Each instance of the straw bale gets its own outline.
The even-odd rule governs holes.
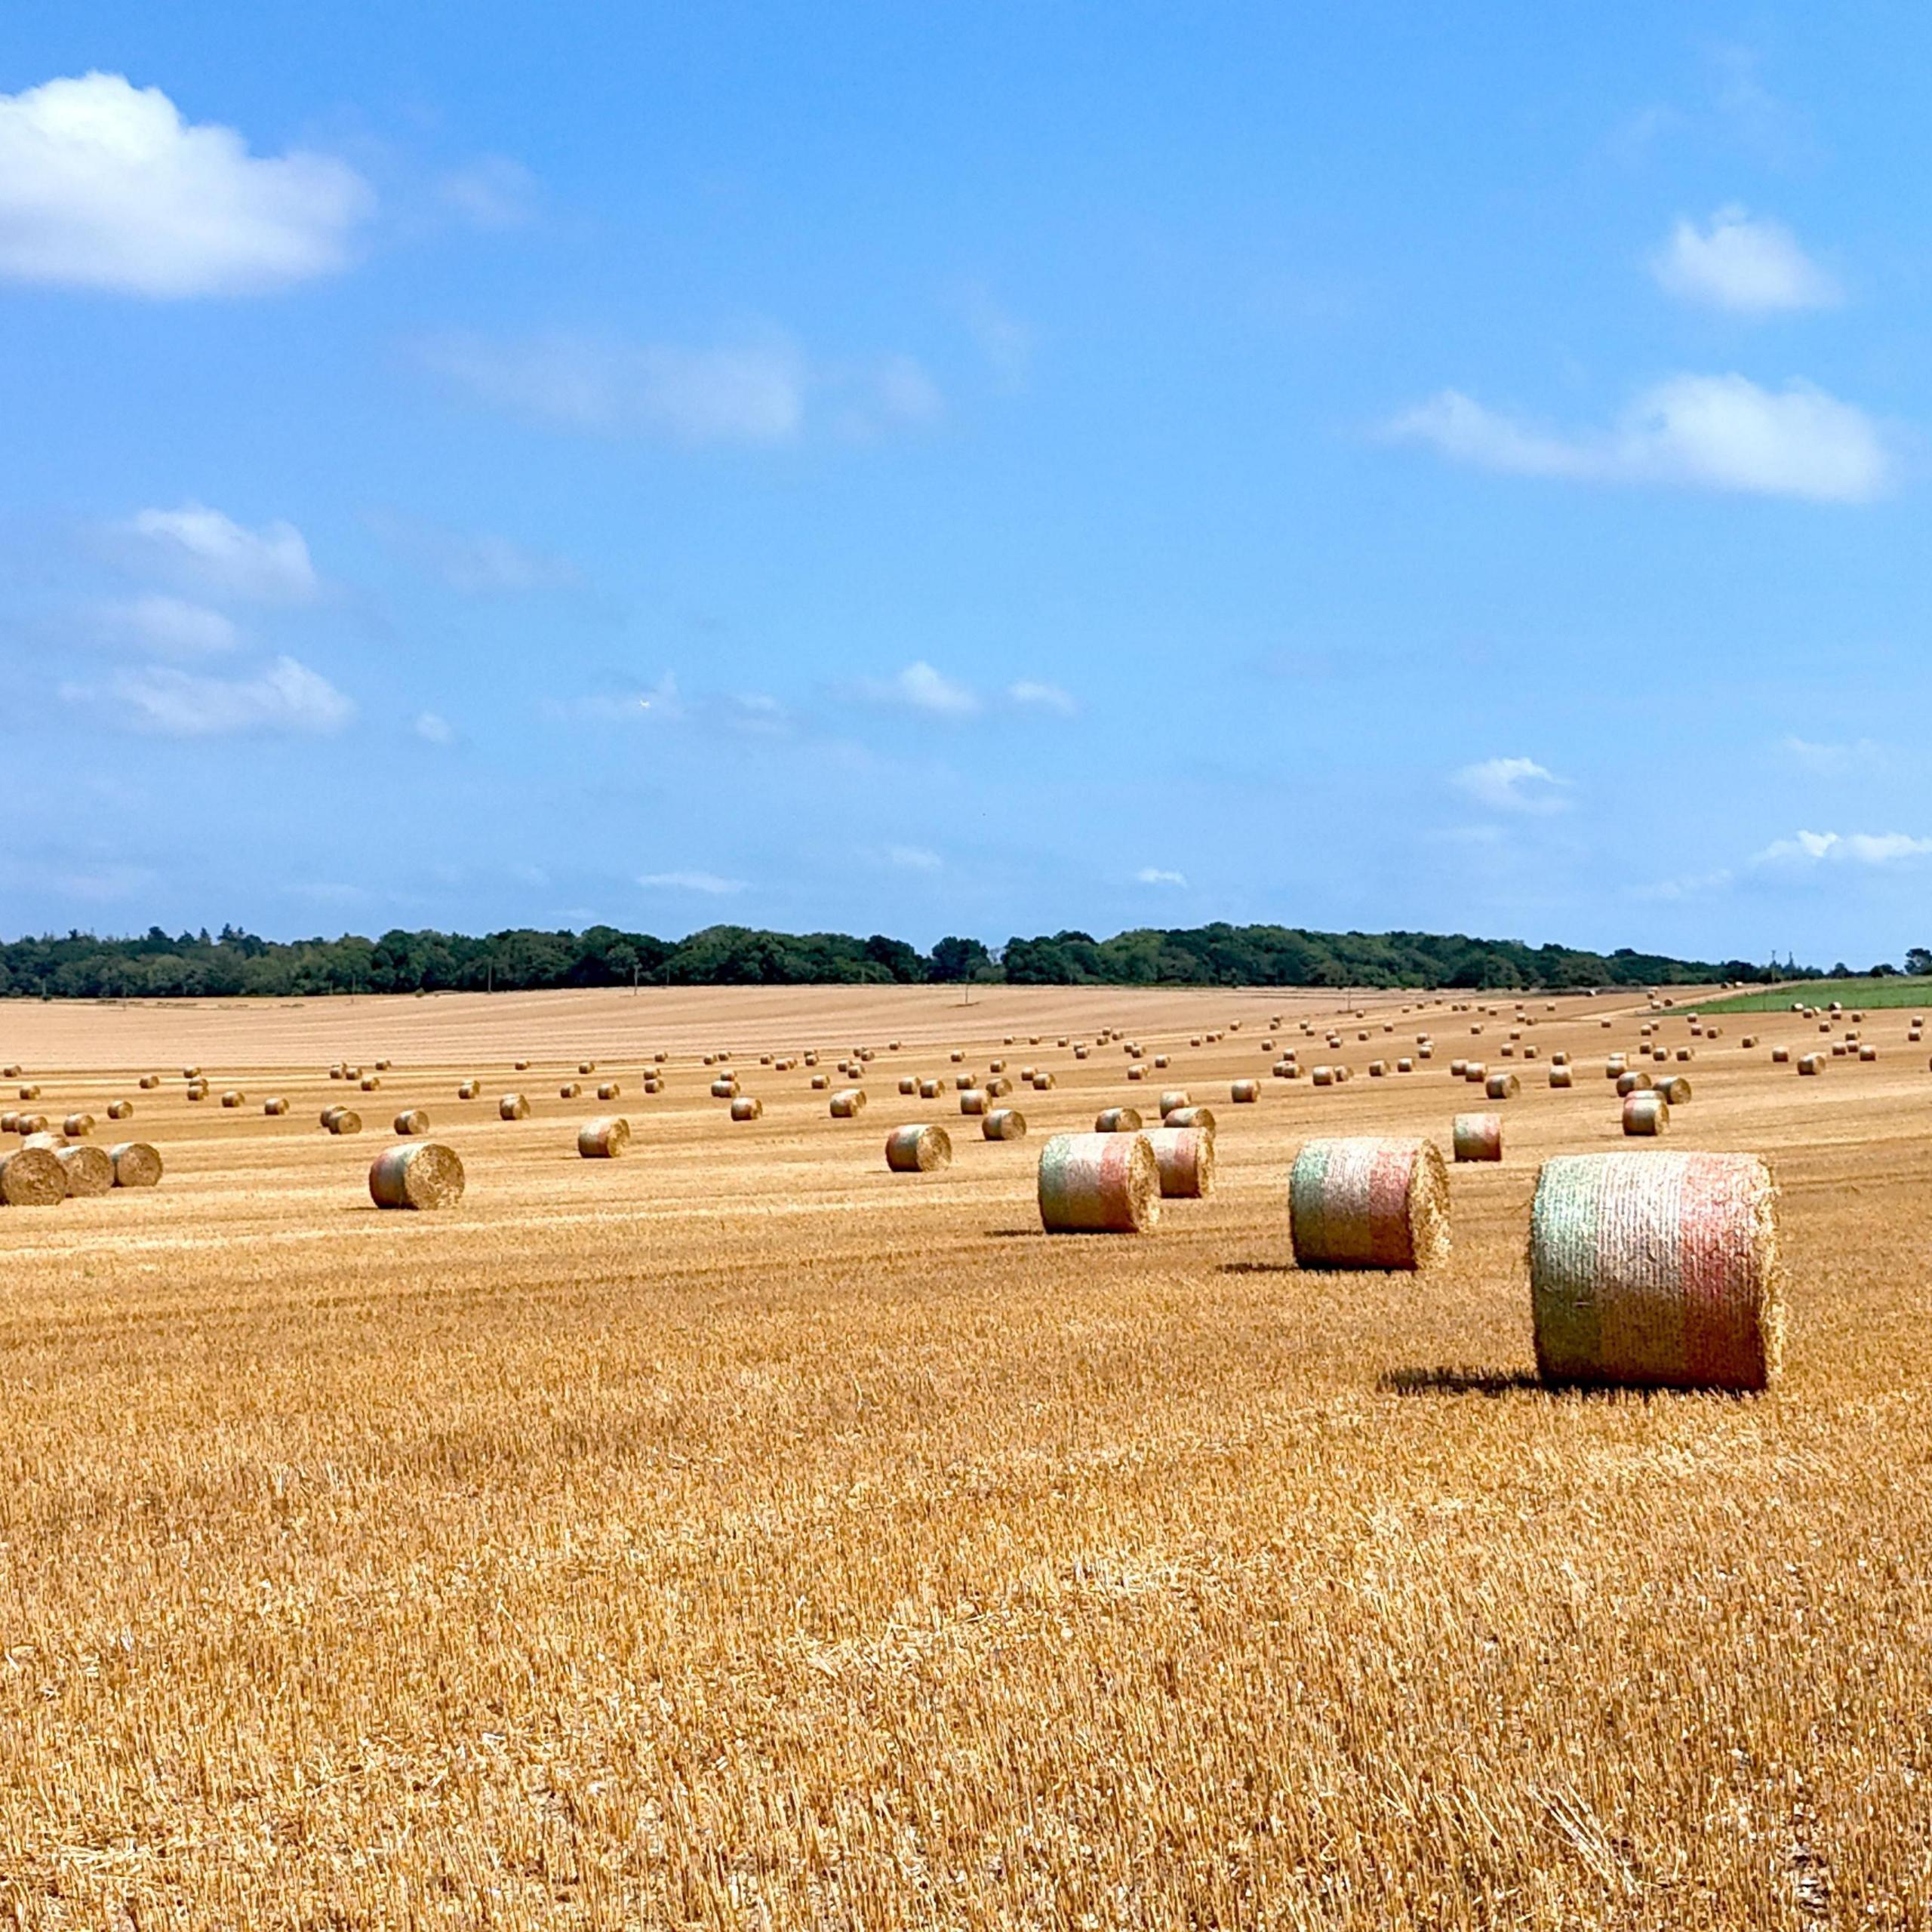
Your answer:
[[[114,1186],[114,1164],[108,1152],[96,1145],[84,1143],[60,1149],[55,1155],[65,1174],[67,1192],[69,1198],[97,1196],[108,1193]]]
[[[25,1147],[0,1160],[0,1204],[9,1206],[56,1206],[68,1197],[67,1173],[55,1154],[42,1147]]]
[[[1013,1108],[995,1108],[989,1109],[982,1118],[982,1134],[988,1140],[1002,1140],[1025,1137],[1028,1129],[1024,1115]]]
[[[371,1195],[377,1207],[386,1209],[432,1210],[454,1207],[463,1197],[465,1176],[460,1159],[452,1149],[436,1143],[424,1141],[386,1149],[373,1162],[368,1177]]]
[[[1048,1233],[1143,1232],[1157,1226],[1160,1211],[1160,1175],[1156,1157],[1147,1137],[1139,1132],[1092,1134],[1063,1134],[1051,1137],[1042,1148],[1038,1174],[1038,1199],[1042,1225]]]
[[[936,1124],[910,1124],[894,1128],[886,1142],[886,1161],[890,1171],[899,1173],[927,1173],[949,1167],[953,1155],[950,1137],[943,1128]]]
[[[1205,1197],[1212,1189],[1216,1144],[1212,1131],[1198,1127],[1165,1125],[1148,1131],[1145,1136],[1155,1156],[1161,1196],[1165,1198]]]
[[[1662,1092],[1652,1089],[1633,1092],[1625,1097],[1622,1112],[1622,1130],[1627,1137],[1657,1137],[1669,1127],[1669,1106]]]
[[[157,1150],[149,1144],[137,1141],[116,1144],[106,1150],[112,1168],[115,1186],[124,1188],[152,1188],[158,1184],[163,1172],[163,1161]]]
[[[1456,1162],[1499,1162],[1503,1158],[1503,1120],[1500,1114],[1484,1113],[1459,1113],[1454,1117],[1452,1128],[1453,1158]]]
[[[1094,1131],[1097,1133],[1128,1133],[1141,1131],[1143,1119],[1139,1111],[1131,1106],[1115,1106],[1103,1109],[1097,1116]]]
[[[580,1157],[585,1158],[616,1158],[626,1152],[632,1137],[632,1128],[626,1117],[608,1115],[593,1118],[580,1127],[576,1140]]]
[[[1451,1247],[1447,1177],[1439,1149],[1429,1140],[1355,1137],[1312,1140],[1304,1144],[1294,1163],[1290,1182],[1291,1238],[1298,1266],[1311,1269],[1361,1268],[1411,1270],[1445,1261]]]

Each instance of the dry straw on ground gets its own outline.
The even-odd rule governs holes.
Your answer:
[[[1427,1139],[1358,1137],[1310,1140],[1298,1152],[1291,1174],[1289,1189],[1291,1236],[1297,1263],[1307,1269],[1362,1268],[1410,1270],[1434,1266],[1447,1260],[1451,1244],[1447,1177],[1439,1148]]]
[[[1561,1156],[1545,1163],[1532,1206],[1530,1254],[1533,1322],[1538,1368],[1555,1382],[1752,1391],[1767,1388],[1779,1370],[1783,1329],[1776,1189],[1766,1164],[1753,1155],[1660,1152]]]

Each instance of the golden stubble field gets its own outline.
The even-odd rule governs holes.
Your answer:
[[[1697,1090],[1663,1145],[1763,1151],[1782,1179],[1791,1318],[1784,1383],[1767,1399],[1549,1395],[1533,1383],[1524,1243],[1536,1164],[1547,1153],[1623,1146],[1603,1053],[1637,1044],[1636,1005],[1567,999],[1525,1035],[1580,1061],[1567,1094],[1527,1066],[1501,1168],[1455,1171],[1454,1262],[1424,1278],[1297,1272],[1287,1241],[1286,1171],[1310,1131],[1429,1131],[1475,1100],[1446,1069],[1479,1018],[1491,1064],[1508,1022],[1376,997],[1344,1088],[1269,1079],[1269,1016],[1315,1064],[1333,995],[911,990],[541,995],[135,1008],[0,1005],[0,1060],[25,1063],[51,1116],[126,1094],[169,1165],[159,1191],[0,1212],[0,1901],[21,1926],[1920,1926],[1932,1915],[1931,1077],[1899,1013],[1869,1016],[1882,1057],[1803,1081],[1740,1038],[1817,1043],[1796,1020],[1731,1018],[1687,1069]],[[1220,1115],[1220,1186],[1143,1239],[1044,1238],[1032,1199],[1041,1137],[1171,1081]],[[1032,1137],[987,1144],[955,1103],[900,1100],[901,1072],[952,1075],[952,1046],[1054,1068],[1057,1090],[1019,1095]],[[449,1214],[378,1214],[365,1176],[400,1108],[418,1104],[468,1167],[468,1197]],[[620,1161],[580,1161],[574,1130],[601,1105],[557,1097],[584,1056],[622,1084],[636,1140]],[[759,1053],[877,1047],[856,1123]],[[340,1057],[395,1059],[355,1139],[318,1128]],[[926,1116],[954,1133],[955,1165],[926,1177],[884,1171],[887,1128]],[[1052,1041],[1112,1023],[1175,1065],[1131,1086],[1117,1045],[1080,1064]],[[731,1125],[697,1055],[723,1045],[766,1116]],[[188,1063],[249,1095],[237,1113],[181,1097]],[[1365,1078],[1422,1026],[1438,1055],[1409,1077]],[[669,1091],[647,1100],[638,1076],[667,1051]],[[531,1118],[499,1122],[497,1094],[527,1091]],[[1229,1106],[1229,1079],[1254,1074],[1260,1103]]]

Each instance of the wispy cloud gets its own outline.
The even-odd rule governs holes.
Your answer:
[[[1004,394],[1017,393],[1026,384],[1031,368],[1033,347],[1032,332],[998,303],[983,284],[973,283],[963,291],[961,309],[966,325],[993,379],[994,386]]]
[[[436,198],[461,220],[481,230],[502,230],[523,225],[534,217],[539,196],[535,178],[525,165],[507,156],[488,155],[442,174],[435,183]]]
[[[1006,694],[1011,703],[1023,708],[1051,711],[1065,715],[1072,715],[1078,706],[1070,693],[1052,684],[1023,680],[1009,685]]]
[[[1917,837],[1900,832],[1844,834],[1800,830],[1792,837],[1774,841],[1754,857],[1753,864],[1804,868],[1821,866],[1883,866],[1932,854],[1932,838]]]
[[[631,685],[569,697],[545,699],[541,707],[545,715],[564,722],[639,724],[648,721],[675,722],[687,715],[675,674],[666,672],[651,686]]]
[[[978,715],[983,706],[977,693],[949,678],[924,660],[916,660],[888,678],[861,680],[857,688],[860,696],[873,703],[906,709],[938,717],[962,719]]]
[[[1683,300],[1746,313],[1761,313],[1836,306],[1843,293],[1835,279],[1810,257],[1789,227],[1769,217],[1752,217],[1743,207],[1734,205],[1719,209],[1703,229],[1687,217],[1678,220],[1666,245],[1651,258],[1651,272],[1666,291]]]
[[[1869,738],[1845,743],[1816,743],[1790,734],[1780,741],[1779,749],[1790,760],[1806,771],[1818,777],[1841,777],[1858,771],[1882,770],[1890,761],[1887,748]]]
[[[267,734],[325,734],[340,730],[355,716],[354,703],[320,675],[291,657],[281,657],[254,676],[218,678],[160,665],[116,673],[100,687],[71,683],[61,687],[61,697],[69,703],[97,706],[130,728],[170,737],[198,737]]]
[[[504,536],[487,533],[460,533],[410,518],[379,512],[367,519],[372,531],[386,547],[418,569],[462,595],[478,598],[508,597],[578,587],[583,574],[570,560],[528,546]]]
[[[924,847],[895,844],[887,848],[884,856],[888,864],[898,869],[924,872],[940,870],[944,862],[938,853]]]
[[[1563,793],[1566,782],[1529,757],[1496,757],[1462,768],[1453,774],[1453,782],[1460,790],[1491,810],[1539,814],[1565,810],[1571,801]]]
[[[412,728],[415,735],[426,743],[441,746],[450,745],[454,741],[455,732],[449,722],[439,714],[432,711],[426,711],[419,714],[414,721]]]
[[[308,152],[258,158],[235,129],[217,124],[190,125],[159,88],[137,89],[122,75],[94,72],[0,97],[0,278],[168,298],[259,294],[346,266],[352,232],[374,207],[374,196],[361,177],[341,161]]]
[[[1596,482],[1668,485],[1827,501],[1864,502],[1884,494],[1894,481],[1894,463],[1878,426],[1863,411],[1800,380],[1770,391],[1738,374],[1675,376],[1643,392],[1610,431],[1566,435],[1491,409],[1459,391],[1446,390],[1385,426],[1389,439],[1426,444],[1451,460],[1509,473]]]
[[[239,600],[270,603],[294,603],[312,600],[321,588],[305,539],[294,525],[279,519],[252,531],[220,512],[191,501],[174,509],[144,509],[122,527],[123,536],[133,541],[140,561],[174,579],[191,583],[205,592]]]
[[[635,883],[646,890],[684,891],[714,896],[728,896],[745,890],[746,881],[700,870],[675,870],[639,876]]]
[[[1147,866],[1140,869],[1135,876],[1140,883],[1152,886],[1185,888],[1188,882],[1185,875],[1180,871]]]
[[[233,621],[218,610],[161,593],[150,593],[128,600],[111,602],[99,606],[99,614],[110,641],[162,656],[183,659],[202,658],[232,652],[240,643],[240,633]]]

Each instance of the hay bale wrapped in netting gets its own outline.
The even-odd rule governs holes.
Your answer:
[[[331,1134],[339,1136],[359,1134],[363,1128],[360,1114],[346,1108],[337,1106],[325,1110],[321,1123]]]
[[[1500,1115],[1487,1113],[1460,1113],[1454,1117],[1452,1131],[1453,1157],[1456,1162],[1497,1162],[1503,1159],[1503,1121]]]
[[[1626,1137],[1654,1137],[1662,1134],[1668,1127],[1670,1106],[1662,1093],[1654,1089],[1633,1092],[1625,1097],[1622,1111],[1622,1128]]]
[[[841,1090],[831,1096],[829,1110],[832,1117],[841,1118],[855,1118],[865,1109],[866,1097],[863,1088],[853,1088]]]
[[[925,1173],[949,1167],[953,1157],[950,1137],[943,1128],[935,1124],[912,1124],[895,1128],[888,1136],[886,1147],[887,1164],[891,1171],[902,1173]]]
[[[392,1146],[377,1156],[370,1168],[368,1183],[371,1198],[380,1208],[423,1210],[451,1208],[460,1201],[464,1190],[464,1174],[460,1159],[451,1149],[432,1142],[416,1142],[404,1146]]]
[[[1801,1075],[1815,1076],[1822,1073],[1825,1063],[1825,1057],[1819,1054],[1812,1053],[1801,1056],[1797,1063],[1798,1072]]]
[[[1205,1197],[1212,1189],[1215,1158],[1214,1136],[1211,1131],[1198,1128],[1164,1126],[1147,1132],[1145,1137],[1155,1154],[1163,1198],[1195,1198]]]
[[[958,1110],[964,1115],[983,1115],[989,1109],[992,1097],[986,1090],[975,1088],[960,1092],[958,1096]]]
[[[1143,1117],[1139,1110],[1130,1106],[1115,1106],[1103,1109],[1097,1115],[1094,1131],[1097,1133],[1137,1133],[1143,1128]]]
[[[430,1128],[427,1112],[420,1109],[405,1110],[398,1113],[393,1120],[393,1131],[399,1137],[417,1137],[427,1133]]]
[[[1750,1155],[1661,1152],[1558,1156],[1543,1164],[1533,1203],[1530,1248],[1533,1324],[1539,1370],[1553,1383],[1762,1390],[1777,1377],[1784,1323],[1774,1180],[1763,1160]]]
[[[1675,1107],[1688,1103],[1692,1097],[1692,1086],[1687,1076],[1670,1075],[1657,1081],[1654,1089],[1670,1107]]]
[[[1237,1079],[1230,1084],[1230,1100],[1232,1103],[1240,1104],[1258,1103],[1261,1090],[1260,1083],[1257,1079]]]
[[[897,1084],[899,1094],[904,1097],[915,1097],[918,1094],[920,1083],[917,1077],[909,1075],[900,1077]]]
[[[104,1149],[90,1143],[58,1149],[56,1155],[66,1177],[67,1193],[70,1198],[99,1196],[109,1192],[115,1184],[114,1163]]]
[[[615,1158],[627,1151],[632,1132],[628,1118],[619,1116],[596,1117],[583,1124],[578,1131],[576,1146],[581,1158]]]
[[[521,1120],[528,1116],[529,1105],[526,1097],[520,1093],[512,1092],[501,1096],[498,1103],[500,1118],[504,1121]]]
[[[1552,1065],[1548,1069],[1548,1084],[1551,1088],[1569,1088],[1574,1085],[1573,1070],[1568,1065]]]
[[[82,1112],[72,1113],[64,1118],[61,1131],[64,1137],[70,1140],[83,1139],[91,1133],[96,1124],[95,1117],[90,1113]]]
[[[732,1099],[729,1109],[729,1117],[735,1123],[755,1121],[761,1118],[763,1109],[762,1100],[755,1097],[740,1094]]]
[[[1290,1180],[1291,1237],[1297,1264],[1307,1269],[1365,1268],[1411,1270],[1432,1266],[1448,1257],[1451,1241],[1447,1170],[1438,1148],[1429,1139],[1356,1137],[1313,1140],[1305,1143],[1296,1158]]]
[[[1025,1137],[1028,1128],[1024,1115],[1016,1109],[995,1108],[989,1109],[982,1118],[982,1137],[989,1140],[1014,1140]]]
[[[265,1116],[275,1117],[285,1115],[288,1111],[288,1103],[285,1097],[272,1095],[264,1100],[263,1109]]]
[[[1197,1129],[1212,1134],[1217,1129],[1216,1118],[1211,1109],[1204,1106],[1190,1106],[1173,1109],[1162,1117],[1161,1126],[1171,1129]]]
[[[1486,1097],[1494,1101],[1516,1098],[1520,1092],[1520,1084],[1517,1075],[1506,1071],[1500,1071],[1489,1074],[1485,1085]]]
[[[1042,1225],[1048,1233],[1136,1233],[1150,1230],[1158,1223],[1161,1186],[1157,1158],[1146,1134],[1137,1133],[1054,1134],[1042,1147],[1038,1174],[1038,1198]]]
[[[164,1170],[162,1157],[152,1146],[140,1141],[116,1144],[106,1150],[112,1168],[115,1186],[123,1188],[151,1188],[158,1185]]]
[[[118,1099],[109,1103],[105,1110],[107,1118],[112,1121],[120,1121],[131,1118],[134,1112],[133,1103],[124,1099]]]
[[[68,1191],[66,1174],[56,1154],[42,1147],[25,1147],[0,1160],[0,1204],[9,1206],[55,1206],[66,1199]]]

